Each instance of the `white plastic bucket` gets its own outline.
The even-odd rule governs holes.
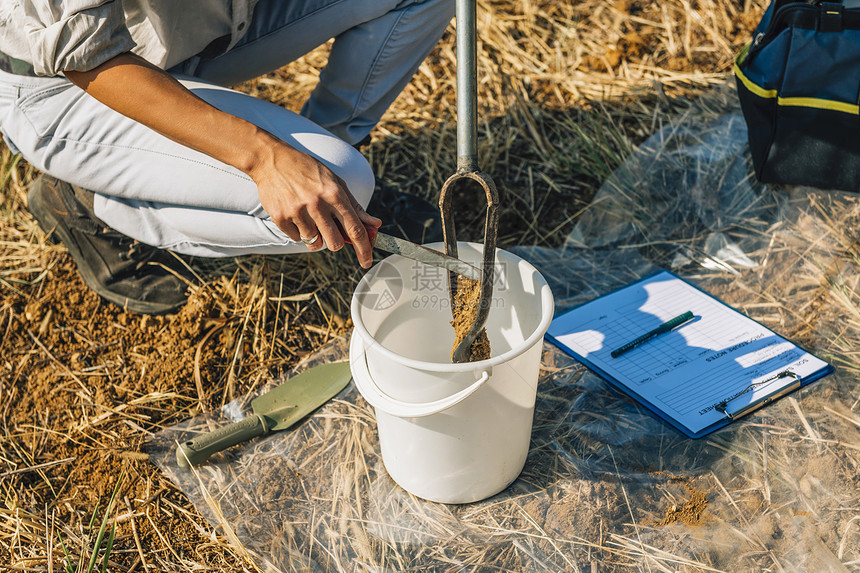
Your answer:
[[[407,491],[426,500],[447,503],[469,503],[494,495],[509,485],[521,473],[529,448],[543,338],[552,318],[554,303],[548,284],[533,266],[505,250],[497,250],[496,280],[487,329],[493,354],[488,360],[454,365],[450,357],[454,339],[448,296],[446,272],[393,254],[373,267],[361,280],[352,299],[351,313],[355,327],[349,347],[353,378],[361,394],[375,409],[383,462],[390,476]],[[482,245],[459,242],[459,258],[480,265]],[[442,251],[442,243],[427,245]]]

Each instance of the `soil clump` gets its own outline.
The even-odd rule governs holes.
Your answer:
[[[667,509],[663,518],[658,522],[653,525],[662,526],[678,522],[693,526],[700,525],[703,521],[703,514],[707,506],[707,492],[695,488],[687,485],[687,489],[690,495],[689,499],[680,504],[674,504]]]
[[[480,282],[460,276],[457,281],[457,290],[452,302],[453,318],[451,323],[455,331],[455,340],[452,350],[452,359],[454,350],[465,338],[472,326],[478,311],[480,299]],[[488,359],[492,353],[486,329],[482,328],[470,347],[468,361],[473,362]]]

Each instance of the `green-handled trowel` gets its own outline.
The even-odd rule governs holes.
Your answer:
[[[338,362],[314,367],[304,371],[268,392],[252,400],[251,404],[253,413],[242,420],[194,438],[179,445],[176,452],[177,463],[181,467],[197,465],[205,461],[213,454],[243,441],[275,431],[286,429],[316,409],[341,391],[351,379],[349,362]]]

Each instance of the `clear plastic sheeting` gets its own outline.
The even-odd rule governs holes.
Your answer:
[[[551,284],[559,313],[662,268],[670,270],[835,365],[836,372],[698,441],[686,438],[552,345],[544,346],[530,454],[520,477],[504,492],[482,502],[458,506],[425,502],[403,491],[385,474],[372,411],[352,385],[299,427],[235,447],[193,471],[176,467],[175,442],[247,414],[251,397],[235,401],[216,414],[201,416],[156,434],[148,446],[153,460],[221,533],[243,548],[263,571],[599,571],[762,571],[815,572],[860,571],[860,245],[860,195],[800,188],[764,188],[756,184],[747,158],[745,125],[740,114],[730,108],[713,120],[694,116],[651,137],[607,181],[562,248],[517,248],[512,251],[536,265]],[[335,340],[299,367],[347,359],[347,340]]]

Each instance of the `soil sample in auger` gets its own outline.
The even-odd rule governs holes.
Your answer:
[[[455,331],[455,340],[452,351],[453,358],[453,351],[465,337],[473,325],[479,307],[480,297],[480,282],[468,279],[462,276],[457,276],[457,290],[452,302],[453,316],[452,325]],[[483,327],[471,345],[468,360],[472,362],[490,358],[491,351],[486,329]]]

